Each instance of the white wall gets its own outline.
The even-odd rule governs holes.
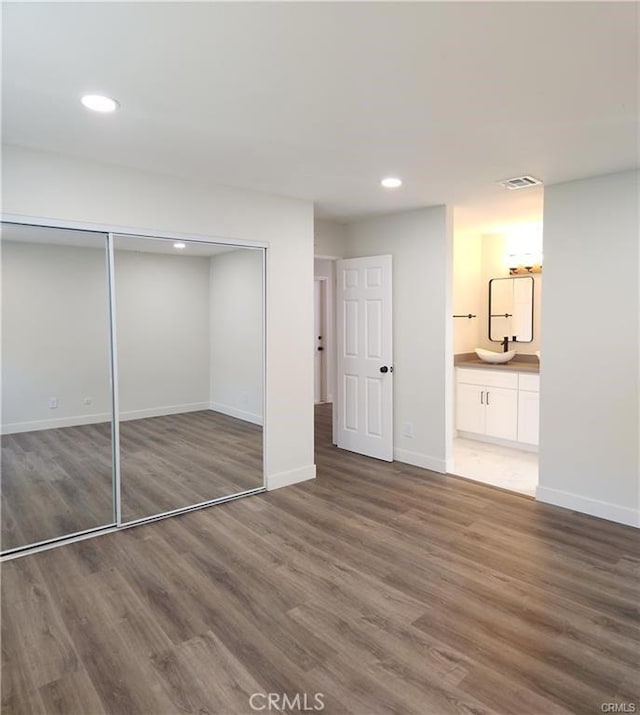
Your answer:
[[[391,254],[393,259],[394,414],[394,455],[397,460],[442,472],[446,471],[448,436],[450,425],[452,361],[451,310],[452,243],[450,215],[444,206],[392,214],[356,222],[348,226],[346,257]],[[412,423],[415,437],[405,436],[406,423]]]
[[[452,315],[470,313],[478,317],[470,319],[462,318],[453,319],[454,354],[471,353],[479,345],[481,330],[483,326],[481,314],[482,284],[482,242],[481,237],[478,233],[471,231],[463,231],[456,229],[454,220],[453,258],[453,296]]]
[[[131,419],[211,408],[261,425],[263,420],[262,315],[263,295],[262,252],[254,249],[233,250],[212,258],[119,249],[116,237],[115,270],[120,419]],[[97,233],[94,248],[39,243],[3,241],[2,428],[6,433],[110,421],[108,313],[105,237]],[[58,399],[57,409],[47,407],[50,398]]]
[[[347,238],[347,225],[332,221],[320,219],[315,219],[314,224],[314,255],[319,257],[330,258],[340,258],[345,256],[345,242]]]
[[[638,327],[639,299],[638,172],[627,172],[550,186],[545,190],[544,237],[545,250],[543,307],[544,319],[541,370],[540,479],[537,496],[540,500],[627,524],[639,525],[639,331]]]
[[[263,273],[262,252],[258,250],[238,249],[210,258],[210,397],[211,409],[261,425],[263,418],[262,312],[263,298]]]
[[[106,278],[106,237],[96,237],[95,248],[87,248],[6,241],[2,245],[2,421],[5,432],[11,432],[109,420],[111,408],[109,357],[108,294]],[[52,398],[59,400],[57,409],[49,409],[48,402]]]
[[[309,355],[309,326],[313,324],[313,207],[311,203],[215,185],[207,185],[110,165],[13,147],[4,147],[2,159],[3,179],[3,209],[4,213],[160,231],[173,231],[269,243],[267,293],[266,466],[267,484],[271,488],[313,477],[315,473],[313,450],[313,367]]]
[[[159,254],[118,249],[118,241],[116,237],[115,267],[116,327],[118,354],[118,388],[120,415],[126,419],[204,409],[209,408],[209,258]]]
[[[2,246],[3,300],[2,382],[3,386],[2,419],[4,433],[110,421],[108,302],[105,246],[96,236],[94,248],[4,241]],[[209,259],[116,250],[115,266],[120,418],[129,419],[209,408]],[[48,400],[56,397],[59,407],[50,410]]]

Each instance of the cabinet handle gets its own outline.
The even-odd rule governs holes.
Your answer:
[[[489,402],[489,394],[491,393],[487,392],[486,403],[486,404],[488,407],[490,403]]]
[[[481,404],[484,404],[484,391],[481,391]]]

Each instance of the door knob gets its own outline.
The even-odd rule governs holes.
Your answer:
[[[389,369],[387,366],[383,366],[381,367],[380,368],[380,372],[383,373],[387,373]]]

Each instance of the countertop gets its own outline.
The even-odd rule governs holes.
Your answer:
[[[482,361],[472,353],[473,357],[466,355],[461,355],[455,356],[454,361],[455,367],[474,368],[479,368],[493,370],[539,374],[540,370],[540,363],[536,357],[532,356],[536,362],[527,359],[523,360],[522,357],[532,357],[530,356],[521,356],[521,360],[517,354],[509,363],[489,363]]]

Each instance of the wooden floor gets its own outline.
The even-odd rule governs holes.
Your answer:
[[[211,410],[120,422],[122,512],[124,522],[226,496],[262,486],[262,428]],[[2,439],[2,549],[6,550],[109,524],[114,520],[113,506],[111,424],[103,423],[6,435]]]
[[[308,707],[321,692],[327,713],[444,715],[600,713],[602,702],[639,702],[638,531],[479,485],[395,463],[388,464],[337,450],[329,442],[330,414],[324,406],[318,410],[317,480],[7,562],[3,568],[3,713],[8,714],[122,715],[187,713],[233,715],[252,712],[249,700],[252,693],[306,694]]]

